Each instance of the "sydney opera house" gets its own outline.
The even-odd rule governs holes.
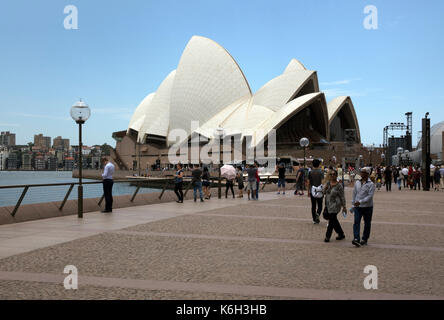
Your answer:
[[[194,35],[188,43],[181,57],[177,69],[170,72],[155,92],[148,94],[136,109],[126,130],[112,133],[117,142],[113,157],[121,169],[144,168],[168,164],[168,148],[178,140],[171,132],[175,129],[183,129],[186,133],[184,143],[188,142],[196,135],[210,141],[214,141],[216,129],[223,130],[224,139],[239,139],[245,156],[245,148],[254,148],[264,142],[262,134],[275,131],[277,157],[299,158],[303,155],[299,142],[303,136],[310,140],[309,156],[326,158],[347,158],[347,152],[351,154],[350,162],[354,162],[357,147],[361,149],[359,125],[351,97],[341,96],[327,102],[324,93],[320,91],[317,72],[308,69],[296,59],[292,59],[282,73],[262,86],[257,92],[253,93],[245,76],[236,61],[222,46],[210,39]]]

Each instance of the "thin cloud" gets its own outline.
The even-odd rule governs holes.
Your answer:
[[[0,127],[19,127],[20,125],[16,123],[0,123]]]
[[[335,81],[329,82],[321,82],[320,85],[330,86],[335,85],[342,85],[351,84],[349,83],[357,81],[362,80],[359,78],[355,78],[351,79],[347,79]]]
[[[10,114],[16,116],[30,118],[48,119],[53,120],[73,120],[69,117],[64,117],[49,115],[34,114],[28,113],[20,113],[12,112],[8,114]]]

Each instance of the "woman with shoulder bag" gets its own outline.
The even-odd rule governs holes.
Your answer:
[[[327,229],[325,238],[324,242],[329,242],[332,234],[333,230],[338,234],[337,240],[341,240],[345,239],[345,235],[337,218],[337,216],[341,209],[341,207],[346,214],[346,202],[345,198],[344,189],[341,184],[337,181],[338,175],[337,170],[330,170],[330,181],[328,181],[324,188],[325,200],[325,204],[324,219],[327,215],[329,221]]]

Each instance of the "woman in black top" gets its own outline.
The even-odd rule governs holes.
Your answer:
[[[179,199],[175,202],[182,203],[183,203],[183,190],[182,192],[183,186],[183,177],[184,173],[182,169],[182,165],[180,164],[178,164],[176,165],[177,169],[175,176],[175,186],[174,191],[178,198]]]
[[[210,187],[210,176],[209,172],[208,167],[204,167],[202,177],[203,183],[202,181],[203,190],[205,197],[205,199],[209,199],[211,198]]]

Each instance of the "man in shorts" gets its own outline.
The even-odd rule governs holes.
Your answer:
[[[257,184],[256,176],[257,168],[253,165],[248,165],[247,171],[248,177],[248,200],[250,200],[250,190],[251,192],[252,198],[253,200],[257,200],[256,195],[256,182]]]
[[[281,163],[277,166],[276,170],[278,173],[278,180],[277,184],[278,186],[278,190],[277,194],[281,194],[280,193],[282,189],[284,196],[285,194],[285,177],[286,169],[283,163]]]

